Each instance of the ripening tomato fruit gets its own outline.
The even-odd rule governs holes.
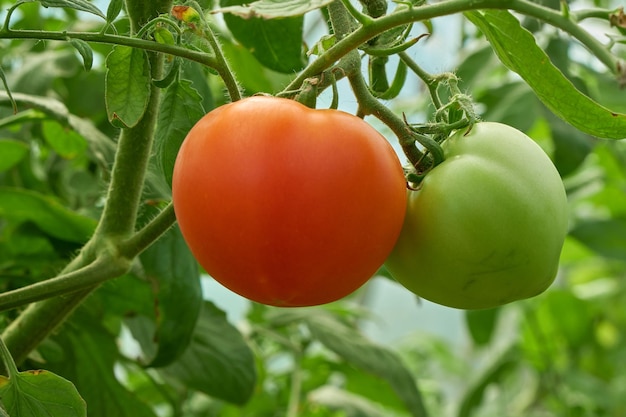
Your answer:
[[[307,306],[328,303],[348,295],[367,281],[383,263],[394,245],[403,223],[406,203],[406,184],[400,161],[390,145],[377,131],[360,118],[338,110],[314,110],[292,100],[259,96],[245,99],[222,106],[204,116],[189,132],[181,147],[175,163],[172,186],[174,207],[183,236],[197,260],[213,278],[231,290],[253,301],[276,306]]]
[[[410,191],[404,226],[396,245],[386,264],[392,276],[404,286],[421,297],[443,305],[464,309],[478,309],[495,307],[512,301],[531,297],[543,292],[554,281],[568,224],[567,199],[560,176],[550,159],[534,141],[518,130],[502,124],[482,122],[477,124],[469,131],[458,131],[442,144],[445,160],[426,175],[418,191]]]

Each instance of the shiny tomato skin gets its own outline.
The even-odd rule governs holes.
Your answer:
[[[182,234],[195,257],[210,275],[224,286],[248,299],[264,304],[285,307],[319,305],[340,299],[363,285],[381,266],[393,247],[402,226],[406,203],[406,183],[400,162],[392,147],[375,129],[358,117],[336,110],[314,110],[292,100],[265,96],[255,96],[222,106],[204,116],[189,132],[177,156],[173,176],[173,203]]]
[[[560,254],[567,230],[568,214],[566,193],[559,174],[549,158],[533,140],[514,128],[498,123],[481,122],[473,126],[470,132],[460,130],[443,143],[445,160],[426,175],[418,190],[409,192],[405,224],[395,247],[385,264],[392,276],[405,287],[421,297],[439,304],[461,309],[484,309],[531,297],[543,292],[553,281],[557,272]]]

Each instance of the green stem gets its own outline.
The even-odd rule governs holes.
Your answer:
[[[422,80],[427,87],[429,91],[430,96],[434,106],[437,109],[441,108],[443,105],[438,93],[438,87],[440,83],[439,79],[424,70],[412,59],[409,56],[406,52],[400,52],[398,55],[403,62]]]
[[[206,38],[211,46],[215,54],[216,66],[214,67],[218,72],[224,82],[230,97],[231,101],[236,101],[242,99],[242,94],[239,85],[236,80],[234,74],[225,58],[221,48],[221,46],[216,36],[207,23],[205,30]]]
[[[302,353],[299,351],[293,351],[294,364],[294,368],[291,374],[290,390],[287,408],[286,417],[299,417],[300,399],[302,392]]]
[[[4,341],[0,337],[0,357],[2,360],[4,368],[7,372],[7,375],[9,379],[16,377],[19,373],[16,363],[11,354]]]
[[[424,158],[424,154],[418,150],[415,143],[417,135],[406,123],[375,97],[371,93],[360,70],[360,57],[357,50],[352,50],[343,57],[341,61],[343,68],[347,68],[347,76],[359,104],[359,114],[364,116],[369,114],[373,115],[387,125],[398,138],[400,144],[406,156],[413,165],[418,167],[422,164],[430,166],[433,162],[428,158]],[[341,2],[336,0],[328,5],[328,9],[333,28],[339,39],[345,36],[349,38],[350,22],[350,15]],[[443,152],[438,144],[425,136],[420,141],[432,154],[435,160],[439,162],[443,159]]]
[[[172,227],[176,221],[176,217],[173,205],[170,203],[155,217],[150,222],[128,239],[119,243],[119,252],[125,257],[131,259],[138,255]]]
[[[103,252],[120,259],[129,266],[131,261],[118,252],[117,245],[123,240],[131,236],[134,229],[144,180],[151,150],[159,106],[159,89],[153,89],[148,105],[143,117],[135,127],[123,130],[119,140],[105,207],[100,222],[93,236],[73,261],[69,263],[62,273],[68,274],[86,267],[102,257],[109,258]],[[32,304],[5,329],[3,336],[8,348],[12,352],[17,363],[25,359],[31,351],[71,314],[84,299],[96,289],[98,285],[93,285],[84,289],[57,297],[51,298]],[[127,6],[132,2],[132,7],[127,7],[132,22],[131,27],[135,31],[145,22],[158,15],[163,9],[168,10],[171,3],[148,0],[128,1]],[[163,70],[163,55],[150,54],[152,79],[161,79]],[[112,273],[117,276],[122,274],[121,270]],[[153,16],[141,14],[151,12]]]
[[[0,39],[19,39],[48,40],[67,41],[73,39],[79,39],[87,42],[127,46],[148,51],[162,53],[176,56],[199,63],[217,70],[219,69],[220,65],[215,57],[206,53],[193,50],[184,47],[159,43],[151,40],[142,39],[120,35],[106,34],[94,32],[72,32],[24,30],[0,30]]]
[[[65,294],[85,289],[101,283],[113,277],[117,277],[127,272],[130,267],[129,262],[125,262],[120,258],[113,258],[106,256],[102,256],[92,263],[82,268],[59,275],[56,277],[14,290],[0,293],[0,311],[4,311],[38,301]]]
[[[351,51],[356,49],[369,40],[394,27],[472,10],[487,9],[509,9],[536,18],[563,30],[578,40],[614,73],[619,73],[618,59],[599,41],[573,20],[562,15],[560,11],[554,10],[526,0],[448,0],[417,7],[408,7],[403,11],[396,12],[373,20],[367,26],[361,26],[344,38],[338,38],[338,42],[315,60],[286,87],[284,91],[296,91],[305,79],[321,73]]]
[[[160,89],[153,89],[146,112],[143,117],[135,127],[128,129],[123,129],[120,136],[105,207],[95,235],[117,236],[127,239],[134,230],[146,172],[152,148],[152,143],[159,105]],[[153,57],[151,64],[153,79],[161,79],[163,60]]]
[[[609,21],[610,19],[610,15],[618,11],[616,10],[611,10],[596,8],[589,9],[585,9],[574,11],[570,11],[570,15],[575,21],[579,22],[583,20],[591,18],[595,18],[604,20]]]

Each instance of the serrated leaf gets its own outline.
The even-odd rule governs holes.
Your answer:
[[[106,19],[106,16],[92,3],[86,0],[39,0],[40,3],[45,7],[68,8],[89,13],[90,13],[103,18]]]
[[[32,222],[45,232],[59,239],[71,242],[84,243],[91,235],[95,229],[96,222],[92,219],[79,215],[64,207],[55,200],[44,195],[31,191],[6,187],[0,187],[0,218],[7,218],[19,222]]]
[[[9,416],[20,417],[85,417],[87,414],[85,401],[80,396],[74,385],[69,381],[46,370],[21,372],[9,378],[0,375],[0,397],[2,404]]]
[[[308,12],[314,10],[324,7],[334,0],[260,0],[250,3],[246,3],[242,2],[237,5],[230,4],[225,7],[217,9],[212,13],[228,13],[236,15],[246,19],[257,17],[269,19],[298,16],[302,16]]]
[[[125,46],[115,45],[106,59],[105,99],[108,117],[110,122],[119,127],[134,127],[142,117],[147,107],[151,89],[150,66],[146,52],[142,50]]]
[[[306,323],[315,339],[348,362],[366,371],[386,380],[391,386],[413,416],[426,416],[426,412],[422,396],[412,375],[395,353],[385,347],[377,345],[369,341],[353,328],[349,327],[332,316],[327,314],[311,314],[306,319]]]
[[[156,354],[148,366],[155,367],[160,367],[168,365],[181,356],[188,346],[191,340],[202,304],[202,292],[198,267],[195,259],[189,250],[178,228],[171,229],[141,255],[141,259],[146,275],[152,283],[156,284],[157,314],[157,327],[153,339],[158,345]]]
[[[302,38],[304,18],[300,16],[284,17],[278,20],[267,20],[259,17],[249,16],[244,18],[231,14],[225,14],[224,19],[228,28],[237,40],[250,51],[259,62],[269,69],[283,73],[291,73],[299,71],[306,65],[306,61]],[[220,4],[224,6],[240,5],[244,4],[245,0],[221,0]]]
[[[6,171],[21,161],[25,157],[29,150],[29,146],[25,143],[20,141],[9,139],[0,139],[0,172]]]
[[[237,329],[232,326],[226,319],[226,314],[209,302],[204,302],[190,346],[176,362],[162,370],[166,373],[177,378],[187,387],[197,390],[211,396],[236,404],[243,404],[248,401],[253,392],[256,382],[256,371],[254,359],[252,352]]]
[[[202,98],[188,80],[182,80],[173,84],[166,90],[161,103],[155,136],[155,145],[161,169],[166,179],[167,183],[171,186],[174,163],[179,149],[188,132],[200,118],[204,116],[205,112],[201,104]]]
[[[617,139],[626,138],[626,114],[616,113],[597,103],[582,93],[553,65],[545,52],[536,44],[534,36],[520,25],[519,21],[510,13],[504,10],[486,10],[478,12],[465,12],[466,17],[483,32],[501,61],[506,67],[520,75],[533,90],[537,96],[553,113],[583,132],[602,138]]]
[[[70,40],[70,44],[78,51],[81,56],[83,60],[83,65],[86,71],[88,71],[92,68],[93,62],[93,52],[91,48],[88,43],[82,40],[73,38]]]

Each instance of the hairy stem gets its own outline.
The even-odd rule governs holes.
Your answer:
[[[509,9],[533,17],[550,24],[568,33],[579,41],[613,72],[619,73],[618,60],[601,42],[570,18],[563,15],[558,11],[548,8],[527,0],[447,0],[418,7],[408,7],[404,10],[397,12],[372,20],[369,24],[361,26],[347,36],[338,39],[337,43],[316,59],[286,87],[284,91],[296,91],[306,79],[321,73],[351,51],[356,49],[369,40],[392,28],[403,25],[443,16],[474,10],[485,9]]]
[[[189,49],[181,46],[164,44],[149,40],[120,35],[106,34],[95,32],[72,32],[24,30],[0,30],[0,39],[22,39],[66,41],[77,39],[92,43],[97,43],[127,46],[153,52],[159,52],[179,57],[202,64],[217,70],[219,66],[218,62],[215,57],[209,54]]]
[[[124,274],[129,268],[129,264],[122,259],[102,256],[89,265],[44,281],[41,281],[28,286],[5,292],[0,294],[0,311],[4,311],[34,302],[69,293],[85,289],[101,283],[111,278]]]
[[[175,223],[176,219],[173,205],[170,202],[162,211],[140,230],[128,239],[119,243],[119,252],[129,259],[135,257],[141,253],[169,229]]]
[[[159,106],[159,89],[153,89],[145,114],[135,127],[123,130],[119,140],[104,210],[101,219],[92,239],[85,245],[77,257],[67,265],[62,274],[70,274],[111,255],[124,267],[111,272],[111,278],[121,275],[130,267],[131,261],[118,252],[117,246],[120,241],[131,236],[134,230],[140,199],[153,140]],[[31,304],[3,333],[3,338],[18,364],[24,360],[32,350],[72,313],[98,285],[94,284],[78,291]],[[127,4],[130,16],[134,30],[160,13],[169,9],[171,2],[147,0],[128,0]],[[163,66],[163,55],[150,54],[152,77],[156,79],[162,78]],[[154,13],[147,16],[143,13]],[[135,12],[140,15],[131,14]]]

